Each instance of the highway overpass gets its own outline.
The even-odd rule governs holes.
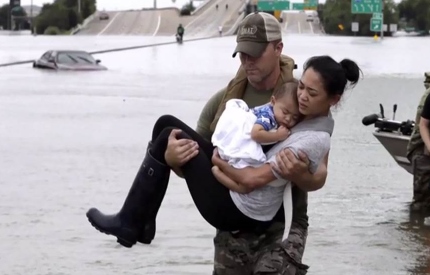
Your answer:
[[[284,32],[289,33],[303,34],[314,35],[319,35],[323,34],[319,20],[315,12],[308,12],[284,11],[281,16],[283,19],[282,27]],[[311,19],[313,21],[307,21]]]
[[[185,26],[185,36],[207,36],[218,35],[218,26],[224,26],[225,31],[231,28],[238,19],[240,15],[239,13],[244,4],[243,0],[211,0],[207,2],[191,16],[180,16],[179,9],[175,8],[151,9],[123,11],[108,11],[109,16],[109,20],[100,20],[97,14],[86,26],[84,26],[76,35],[150,35],[154,36],[159,35],[174,35],[179,22]],[[215,9],[218,4],[218,10]],[[225,8],[228,4],[228,9]]]
[[[223,26],[223,33],[228,32],[242,18],[246,0],[207,0],[192,16],[180,16],[179,9],[175,8],[151,9],[123,11],[109,11],[109,20],[100,20],[97,14],[77,35],[132,35],[169,36],[175,34],[178,24],[181,23],[185,26],[185,37],[195,37],[218,36],[218,26]],[[283,19],[282,27],[285,33],[312,34],[322,34],[321,28],[315,12],[307,12],[283,11],[281,16]],[[312,18],[313,22],[308,22],[311,13],[315,14]]]

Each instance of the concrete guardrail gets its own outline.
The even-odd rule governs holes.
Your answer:
[[[76,27],[71,30],[70,35],[74,35],[80,31],[88,25],[96,16],[98,12],[97,10],[96,12],[95,12],[84,20],[82,24],[78,24]]]

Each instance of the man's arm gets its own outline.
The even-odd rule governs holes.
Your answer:
[[[427,96],[421,114],[421,118],[419,123],[420,129],[420,134],[422,139],[425,144],[425,147],[430,151],[430,101],[430,96]]]
[[[197,123],[196,132],[204,138],[210,141],[212,135],[212,131],[210,130],[210,126],[215,117],[216,113],[224,95],[226,88],[219,91],[212,96],[207,102],[203,108],[201,112]],[[175,173],[179,177],[183,178],[183,175],[179,167],[172,167],[172,169]]]
[[[276,179],[275,175],[272,173],[271,168],[269,164],[265,164],[261,166],[256,168],[248,166],[248,167],[237,169],[233,167],[225,161],[221,159],[217,153],[212,157],[212,161],[215,166],[218,166],[221,171],[229,178],[233,181],[250,189],[255,189],[259,187],[263,186],[272,181]]]
[[[242,169],[235,169],[231,167],[225,162],[214,155],[213,162],[229,177],[233,180],[250,188],[254,189],[265,185],[276,179],[285,179],[292,182],[304,191],[314,191],[319,189],[324,186],[327,175],[328,152],[330,147],[330,136],[323,134],[317,134],[309,136],[297,137],[293,143],[288,144],[288,148],[281,149],[284,145],[278,144],[281,148],[272,148],[275,150],[280,150],[267,161],[271,164],[266,164],[256,168],[249,167]]]
[[[231,179],[216,166],[212,166],[212,172],[216,179],[221,183],[227,188],[238,193],[245,194],[249,193],[253,190],[245,186],[236,182]]]
[[[241,169],[235,169],[226,162],[221,160],[220,162],[216,162],[216,165],[230,178],[241,185],[251,189],[255,189],[263,186],[277,179],[270,164],[265,164],[259,167],[248,167]],[[324,161],[320,163],[315,173],[311,174],[308,169],[305,162],[299,163],[299,162],[292,164],[292,170],[297,170],[297,173],[289,179],[299,188],[306,192],[315,191],[323,187],[325,183],[327,175],[328,154],[324,157]],[[304,165],[305,169],[303,167],[297,168],[296,167]]]

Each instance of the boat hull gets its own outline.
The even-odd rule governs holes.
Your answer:
[[[413,173],[412,165],[406,156],[407,154],[407,146],[411,136],[402,135],[401,133],[390,132],[374,131],[373,134],[389,153],[399,165],[412,175]]]

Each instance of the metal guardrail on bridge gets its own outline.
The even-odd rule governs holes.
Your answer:
[[[161,43],[149,44],[137,46],[126,47],[111,49],[97,51],[89,52],[91,54],[101,54],[105,53],[123,51],[137,49],[152,47],[159,46],[169,45],[173,44],[177,44],[176,40],[171,42],[165,42]],[[0,67],[4,67],[11,66],[27,64],[34,62],[34,59],[30,60],[28,60],[12,62],[0,64]],[[196,38],[184,40],[183,42],[191,42],[210,39],[217,38],[219,38],[219,36],[210,36],[208,37]]]

